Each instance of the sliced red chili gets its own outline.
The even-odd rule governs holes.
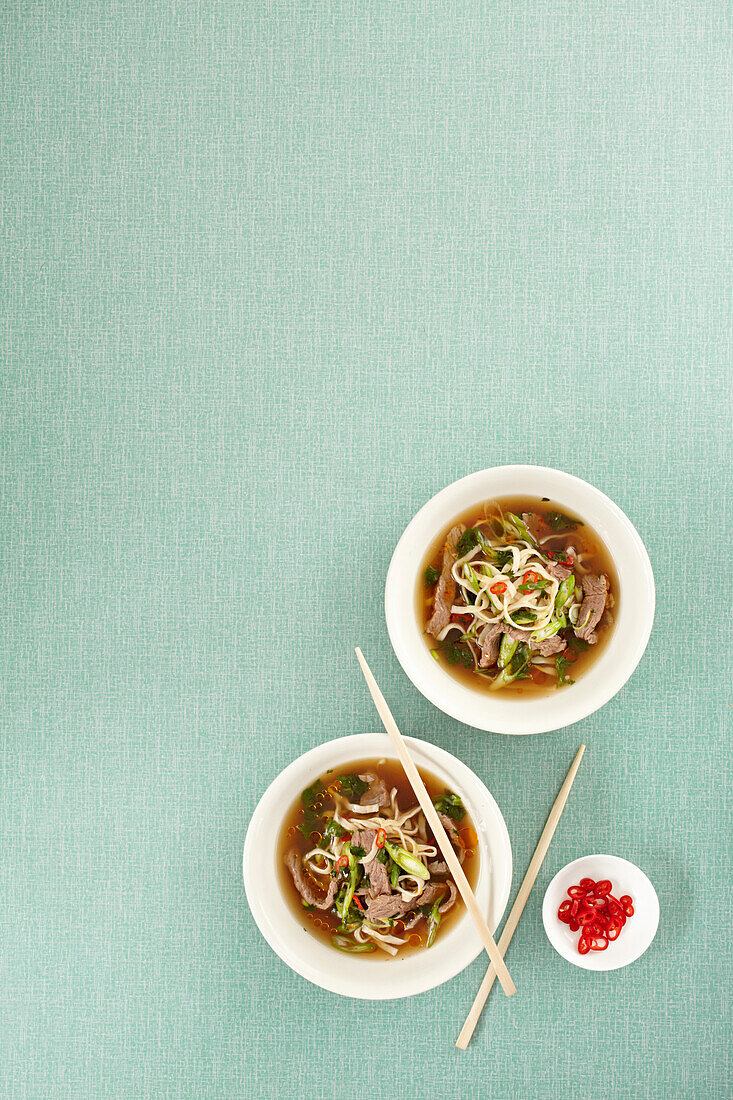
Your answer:
[[[501,595],[507,591],[507,585],[504,581],[499,581],[490,586],[490,592],[497,595]]]
[[[348,856],[344,854],[339,856],[335,862],[335,868],[338,870],[348,866],[349,862]]]
[[[596,882],[595,891],[596,896],[605,896],[609,895],[612,889],[612,884],[610,880],[603,880]]]
[[[579,886],[587,891],[591,891],[595,889],[596,884],[593,879],[588,877],[584,877],[579,881]]]
[[[377,829],[376,840],[376,846],[380,849],[384,847],[386,840],[386,832],[384,828]]]
[[[602,951],[608,949],[609,940],[605,935],[599,934],[593,938],[591,945],[591,949],[595,951]]]
[[[532,570],[527,570],[523,576],[522,581],[523,584],[533,583],[534,584],[538,583],[540,579],[539,574]]]
[[[547,553],[547,557],[551,560],[566,567],[572,567],[574,564],[574,559],[565,551],[551,551]]]
[[[570,898],[576,899],[580,899],[584,898],[587,892],[585,889],[580,886],[571,886],[567,892]]]
[[[577,948],[580,955],[584,955],[588,953],[590,949],[591,945],[585,936],[581,936],[578,942]]]
[[[615,918],[610,918],[606,927],[606,935],[610,941],[615,941],[619,936],[623,926],[619,920]]]
[[[358,897],[359,896],[354,895],[353,900],[354,904],[363,912],[366,912],[363,905]]]

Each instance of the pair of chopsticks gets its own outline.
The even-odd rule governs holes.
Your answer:
[[[380,718],[396,750],[420,805],[490,958],[491,962],[456,1044],[461,1049],[466,1049],[493,984],[497,976],[506,996],[512,995],[516,989],[505,965],[503,957],[510,943],[546,854],[565,805],[585,750],[585,745],[580,746],[553,806],[497,946],[427,791],[386,702],[360,649],[356,647],[356,654]]]

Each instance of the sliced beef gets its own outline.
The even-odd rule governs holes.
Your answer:
[[[443,891],[443,896],[447,899],[439,905],[439,913],[443,914],[451,908],[455,902],[457,897],[457,890],[452,880],[445,883],[448,889]],[[428,892],[432,887],[427,887],[417,902],[421,905],[433,904],[439,894],[432,894],[430,900],[428,900]],[[422,913],[418,912],[409,919],[405,926],[406,931],[411,929],[425,917]]]
[[[566,649],[568,643],[558,634],[539,642],[531,643],[531,647],[542,656],[549,656],[561,652]]]
[[[608,580],[605,575],[587,574],[582,577],[582,585],[584,597],[578,616],[575,631],[576,636],[591,644],[595,644],[597,640],[595,629],[603,614],[608,593]]]
[[[448,911],[452,907],[456,900],[457,896],[457,890],[455,885],[451,879],[447,883],[450,896],[440,905],[439,912],[442,914]]]
[[[503,632],[501,623],[491,624],[483,631],[481,638],[481,649],[482,655],[479,662],[480,667],[488,667],[495,664],[498,658],[501,637]]]
[[[458,556],[456,548],[456,544],[466,530],[465,525],[459,524],[452,528],[447,537],[444,549],[441,575],[438,581],[434,598],[434,612],[426,627],[427,632],[436,637],[450,622],[451,609],[456,593],[456,583],[452,576],[452,569]]]
[[[411,910],[426,905],[432,905],[438,897],[445,893],[445,885],[449,886],[453,884],[437,884],[429,883],[418,898],[411,898],[404,901],[399,893],[377,898],[370,902],[366,911],[366,917],[371,920],[388,919],[402,916]]]
[[[366,918],[370,920],[385,920],[404,915],[415,904],[414,899],[403,900],[399,892],[388,895],[382,895],[370,901],[366,910]]]
[[[509,626],[504,628],[504,632],[512,639],[529,645],[531,651],[536,652],[543,656],[548,656],[566,649],[566,643],[564,639],[557,634],[543,641],[537,641],[533,639],[528,631],[521,630],[517,628]]]
[[[446,875],[450,872],[447,863],[440,861],[435,861],[431,863],[428,863],[428,870],[432,876],[439,875]]]
[[[452,818],[447,815],[442,813],[438,813],[438,817],[443,825],[448,836],[454,846],[460,848],[459,833],[456,824]]]
[[[368,891],[370,899],[391,893],[391,886],[389,876],[385,867],[377,858],[377,850],[375,850],[374,855],[363,864],[364,872],[369,878],[370,883]],[[371,829],[355,831],[352,835],[352,845],[363,848],[367,856],[373,850],[377,831]]]
[[[359,778],[363,781],[369,783],[369,787],[360,798],[360,805],[367,806],[375,804],[380,808],[384,808],[390,804],[390,797],[383,780],[374,773],[359,774]]]
[[[547,572],[554,578],[561,582],[571,575],[572,570],[554,561],[548,561],[544,566]]]
[[[542,518],[538,515],[534,513],[522,513],[521,517],[535,542],[539,543],[541,539],[547,535],[547,527]]]
[[[291,873],[296,888],[306,903],[322,910],[329,909],[333,903],[334,898],[337,891],[337,883],[335,879],[329,879],[328,893],[323,897],[315,888],[313,883],[306,875],[303,868],[301,858],[295,850],[290,850],[285,857],[285,862]]]

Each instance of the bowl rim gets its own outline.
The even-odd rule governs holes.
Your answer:
[[[398,660],[411,682],[433,705],[460,722],[482,731],[514,735],[543,733],[563,728],[582,720],[606,704],[627,683],[645,652],[652,630],[655,608],[655,586],[651,564],[645,545],[628,516],[598,488],[576,476],[547,466],[516,464],[485,468],[452,482],[430,498],[411,519],[397,543],[388,568],[385,586],[385,615],[389,637]],[[620,598],[619,618],[603,651],[571,690],[521,699],[496,697],[461,684],[430,657],[415,610],[416,579],[429,541],[454,518],[482,500],[538,490],[511,486],[514,481],[535,485],[542,478],[544,494],[566,507],[573,508],[592,525],[604,541],[619,576]]]
[[[243,847],[242,869],[245,892],[254,921],[271,948],[295,972],[322,989],[354,999],[385,1000],[415,995],[436,987],[456,976],[482,952],[483,946],[466,910],[430,950],[431,966],[424,966],[424,953],[415,952],[389,966],[390,960],[352,959],[309,935],[307,952],[294,949],[295,933],[303,930],[283,895],[276,860],[282,817],[277,807],[294,802],[304,783],[327,769],[378,754],[389,759],[398,759],[385,733],[366,733],[331,739],[295,758],[272,781],[260,799],[250,819]],[[451,782],[464,799],[479,837],[480,856],[475,893],[493,931],[497,927],[508,901],[512,878],[512,853],[507,827],[496,801],[476,773],[449,752],[421,739],[405,736],[416,764]],[[281,907],[271,908],[274,895],[280,897]],[[272,828],[273,814],[277,814],[277,829]]]
[[[624,968],[638,960],[650,947],[656,936],[660,919],[660,905],[655,887],[644,871],[631,861],[619,856],[606,853],[593,853],[575,859],[564,866],[553,876],[545,891],[542,906],[542,919],[546,935],[554,950],[567,961],[580,968],[595,972],[605,972]],[[637,926],[636,947],[626,951],[621,957],[605,952],[592,952],[584,956],[579,954],[563,930],[565,926],[561,924],[553,910],[557,904],[558,886],[570,879],[593,872],[595,878],[625,875],[636,883],[628,888],[637,891],[635,902],[635,916],[642,918],[643,923]],[[638,895],[639,887],[645,895],[641,903],[648,907],[640,911]],[[596,871],[595,863],[600,864],[600,869]]]

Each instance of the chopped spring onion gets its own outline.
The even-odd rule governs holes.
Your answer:
[[[517,530],[520,536],[532,545],[536,547],[537,543],[524,522],[521,518],[512,512],[508,512],[507,514],[511,522]]]
[[[503,670],[513,657],[519,643],[517,640],[511,638],[508,634],[503,634],[498,659],[498,667]]]
[[[426,947],[431,947],[436,937],[441,917],[439,910],[440,901],[444,900],[442,896],[435,901],[432,907],[428,920],[428,935],[426,943]]]
[[[360,944],[348,937],[334,934],[331,938],[332,945],[339,950],[350,953],[368,953],[376,950],[375,945],[371,944]]]
[[[349,879],[344,896],[340,905],[337,909],[338,914],[343,922],[345,922],[354,894],[356,888],[359,865],[355,856],[352,852],[350,843],[346,842],[343,847],[342,854],[347,856],[349,869]]]
[[[564,614],[552,620],[546,627],[533,632],[532,637],[535,641],[540,642],[556,635],[559,631],[567,626],[567,620]]]
[[[388,841],[385,841],[385,848],[395,863],[410,875],[425,881],[430,878],[430,874],[427,868],[418,858],[399,846],[395,845]]]
[[[502,671],[492,682],[489,689],[493,691],[505,686],[517,679],[522,673],[529,661],[529,648],[523,643],[519,643],[516,651],[511,660]]]
[[[560,585],[556,598],[555,605],[555,609],[558,614],[560,613],[573,596],[575,588],[575,579],[572,573]]]

